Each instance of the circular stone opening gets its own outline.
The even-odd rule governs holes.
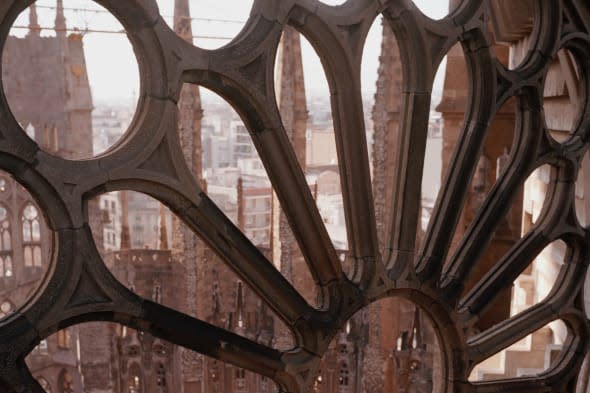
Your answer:
[[[3,73],[2,78],[4,89],[11,111],[25,132],[46,152],[68,159],[79,159],[90,158],[106,151],[119,140],[131,122],[135,112],[140,89],[138,65],[131,45],[121,24],[109,11],[90,0],[65,0],[63,7],[50,0],[39,0],[19,15],[11,29],[2,54]]]
[[[0,170],[0,183],[4,185],[0,189],[0,320],[5,319],[24,305],[35,293],[40,286],[46,275],[50,265],[52,250],[52,233],[46,224],[40,209],[29,192],[12,178],[8,173]]]
[[[397,297],[379,300],[356,314],[346,323],[344,328],[335,337],[321,360],[318,372],[312,381],[312,392],[317,393],[331,392],[330,387],[340,387],[340,391],[355,391],[355,386],[365,386],[364,391],[403,392],[435,392],[442,391],[443,367],[441,348],[434,323],[428,314],[423,309],[411,302],[401,298]]]

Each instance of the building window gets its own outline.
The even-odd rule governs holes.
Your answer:
[[[71,337],[68,329],[66,328],[61,330],[57,332],[57,342],[58,348],[63,349],[70,349],[71,347]]]
[[[159,285],[155,285],[153,290],[152,299],[154,302],[158,303],[162,303],[162,299],[161,286]]]
[[[40,219],[38,211],[36,207],[29,203],[25,208],[21,217],[22,221],[23,248],[24,252],[24,261],[26,267],[42,267],[41,246],[41,240]]]
[[[322,383],[323,383],[322,370],[320,370],[322,369],[318,370],[318,374],[316,378],[313,383],[313,391],[315,392],[320,391]]]
[[[219,370],[219,366],[217,361],[215,359],[212,363],[210,370],[210,373],[212,381],[215,382],[219,380],[220,379]]]
[[[348,392],[349,380],[349,372],[348,367],[346,363],[341,364],[339,379],[340,393],[344,393]]]
[[[127,351],[127,355],[130,357],[136,357],[140,355],[140,347],[137,345],[130,345]]]
[[[167,390],[166,371],[164,365],[161,363],[159,363],[156,370],[156,384],[159,389],[159,393],[165,393]]]
[[[14,272],[13,269],[12,257],[9,255],[4,256],[0,257],[0,277],[10,278],[13,277]]]
[[[163,357],[168,357],[169,352],[167,346],[159,343],[156,343],[153,348],[153,352],[158,356]]]
[[[0,278],[4,277],[8,278],[13,277],[14,272],[12,258],[12,242],[11,227],[7,209],[0,205]]]
[[[129,374],[128,393],[142,393],[142,381],[141,370],[137,363],[133,363],[130,369]]]
[[[235,370],[236,382],[236,390],[238,391],[242,391],[244,390],[246,386],[246,382],[245,377],[246,379],[246,373],[244,369],[239,368]]]

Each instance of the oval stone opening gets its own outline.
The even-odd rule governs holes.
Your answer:
[[[133,120],[140,88],[138,64],[131,45],[121,24],[111,13],[93,1],[87,0],[79,1],[67,0],[63,2],[35,2],[17,18],[11,29],[2,54],[2,78],[3,86],[11,111],[25,133],[46,152],[67,159],[87,159],[103,153],[117,143]]]

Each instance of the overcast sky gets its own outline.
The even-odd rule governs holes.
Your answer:
[[[103,101],[131,102],[139,90],[139,81],[137,64],[129,42],[124,34],[87,33],[84,39],[88,70],[94,98],[97,103]],[[190,0],[192,17],[206,19],[221,19],[239,22],[195,20],[193,24],[196,45],[206,48],[216,48],[224,45],[230,40],[210,39],[203,38],[208,36],[234,37],[241,29],[249,14],[252,4],[252,0]],[[381,40],[381,25],[378,21],[373,27],[368,37],[363,59],[362,85],[364,93],[370,95],[374,90]],[[69,28],[117,31],[124,30],[116,19],[109,14],[66,10],[67,23]],[[302,39],[302,46],[306,84],[311,94],[327,94],[327,86],[321,64],[308,42]],[[416,4],[430,17],[441,18],[447,14],[449,0],[415,0]],[[55,11],[43,6],[55,6],[55,0],[37,0],[39,19],[41,27],[50,27],[54,25]],[[91,0],[64,0],[64,7],[69,8],[81,8],[98,10],[103,9]],[[172,23],[174,0],[158,0],[161,13],[168,23]],[[26,10],[16,21],[15,26],[28,25],[28,14]],[[323,0],[326,4],[335,5],[343,2],[342,0]],[[12,35],[25,35],[26,30],[13,29]],[[44,31],[41,35],[53,35],[52,31]]]

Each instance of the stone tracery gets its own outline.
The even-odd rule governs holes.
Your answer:
[[[25,354],[59,326],[97,319],[120,323],[274,379],[284,391],[301,392],[316,382],[316,364],[335,334],[354,313],[380,298],[398,294],[423,307],[434,321],[444,354],[443,371],[446,391],[571,391],[588,345],[589,325],[583,309],[583,286],[590,242],[588,230],[577,223],[574,203],[575,179],[589,145],[588,98],[584,97],[582,116],[570,138],[561,145],[550,140],[542,120],[542,74],[560,48],[567,48],[579,63],[581,87],[585,95],[589,87],[590,38],[588,10],[577,0],[537,1],[534,48],[516,70],[508,70],[496,60],[487,37],[484,4],[466,0],[448,17],[436,22],[426,18],[408,1],[349,0],[343,7],[328,7],[314,0],[256,1],[247,26],[230,45],[210,52],[188,45],[164,24],[152,0],[98,1],[121,19],[134,43],[143,75],[139,114],[125,139],[107,155],[86,161],[68,161],[51,157],[33,143],[12,116],[3,94],[0,109],[0,166],[31,190],[56,237],[52,272],[38,298],[7,321],[0,323],[0,359],[7,367],[0,369],[0,387],[14,391],[40,389],[21,362]],[[292,330],[297,340],[295,349],[284,353],[134,295],[110,275],[94,247],[84,210],[91,196],[119,188],[145,192],[169,206],[187,226],[217,252]],[[323,293],[321,309],[312,308],[205,195],[184,159],[177,129],[177,102],[184,81],[209,87],[231,102],[246,123],[313,276]],[[326,233],[281,120],[271,78],[279,37],[288,24],[307,35],[325,64],[332,95],[349,243],[356,274],[349,281]],[[397,35],[405,74],[396,181],[388,219],[391,230],[382,255],[379,245],[359,93],[358,71],[364,36],[380,12]],[[420,208],[419,199],[432,81],[439,61],[458,40],[462,44],[470,72],[471,94],[464,130],[420,249],[414,249]],[[443,266],[470,180],[477,168],[489,123],[507,98],[517,98],[517,141],[519,146],[478,211],[475,219],[446,270]],[[463,283],[498,224],[517,188],[536,167],[552,164],[548,206],[531,231],[462,298]],[[540,376],[509,381],[468,384],[467,379],[471,366],[559,317],[568,325],[568,347],[554,367]],[[555,239],[562,239],[568,247],[558,286],[544,302],[477,335],[470,329],[501,287],[509,286],[537,253]],[[12,18],[32,1],[9,0],[0,5],[0,17],[4,42]],[[23,214],[23,240],[34,242],[34,214]],[[569,18],[571,7],[578,7],[580,20]],[[138,388],[140,375],[134,373],[129,387]],[[73,277],[80,282],[76,287],[66,285]],[[31,250],[31,265],[36,267],[35,250]]]

